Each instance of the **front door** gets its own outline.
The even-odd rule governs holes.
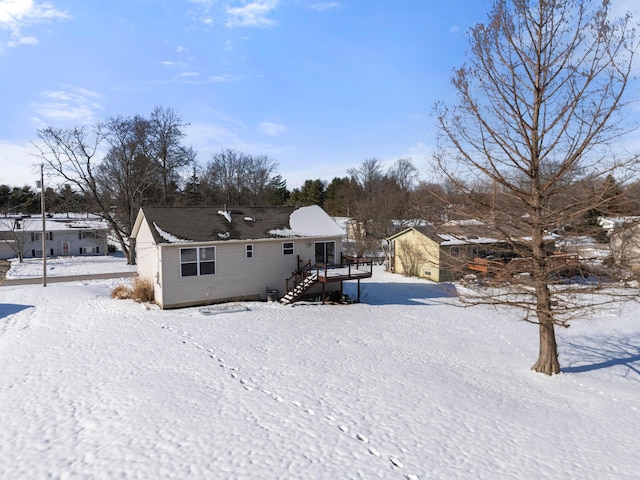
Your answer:
[[[315,263],[325,263],[331,265],[335,265],[335,244],[334,240],[329,242],[315,242]]]
[[[68,241],[63,241],[62,244],[62,255],[69,255],[70,253],[70,245]]]

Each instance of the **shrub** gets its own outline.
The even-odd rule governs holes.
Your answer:
[[[153,301],[154,294],[154,290],[153,285],[149,279],[143,278],[135,278],[133,288],[131,292],[131,298],[135,301],[141,303],[149,302]]]
[[[131,298],[131,293],[132,293],[130,288],[124,285],[119,285],[115,287],[111,293],[111,298],[114,299],[127,299]]]

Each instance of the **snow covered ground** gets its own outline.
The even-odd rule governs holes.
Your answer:
[[[363,284],[362,304],[338,306],[243,303],[237,309],[212,308],[204,313],[199,308],[165,311],[109,297],[114,286],[130,280],[102,280],[0,288],[0,479],[74,478],[249,479],[636,479],[640,470],[638,449],[640,417],[640,308],[630,303],[558,332],[563,374],[549,378],[529,371],[537,355],[537,329],[506,312],[483,307],[457,308],[454,287],[392,275],[379,270]]]
[[[126,272],[135,271],[136,267],[131,265],[127,265],[125,257],[120,253],[110,255],[88,256],[65,256],[50,258],[46,259],[47,276],[86,275],[91,274],[117,272]],[[29,258],[20,262],[16,259],[10,259],[11,267],[6,276],[7,279],[12,279],[38,277],[42,277],[43,265],[42,259],[38,258]]]

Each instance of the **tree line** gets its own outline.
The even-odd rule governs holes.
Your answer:
[[[285,179],[279,174],[277,161],[265,155],[256,155],[225,147],[204,162],[196,160],[196,151],[185,143],[187,124],[173,108],[158,106],[148,115],[116,116],[88,125],[65,128],[51,126],[38,130],[34,147],[46,175],[44,195],[48,213],[88,212],[98,215],[108,223],[115,238],[130,262],[134,259],[129,239],[139,209],[144,206],[320,205],[331,215],[348,216],[364,225],[357,253],[362,254],[376,249],[376,242],[390,232],[392,220],[409,218],[412,203],[418,184],[418,171],[409,159],[400,159],[387,169],[379,159],[366,159],[358,166],[347,170],[345,176],[327,181],[323,179],[309,179],[300,187],[289,190]],[[34,214],[40,211],[40,193],[29,186],[17,187],[2,185],[0,189],[0,210],[4,215]]]

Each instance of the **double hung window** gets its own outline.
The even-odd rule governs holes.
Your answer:
[[[215,247],[196,247],[192,248],[184,248],[180,249],[180,257],[181,277],[194,276],[215,274]]]

